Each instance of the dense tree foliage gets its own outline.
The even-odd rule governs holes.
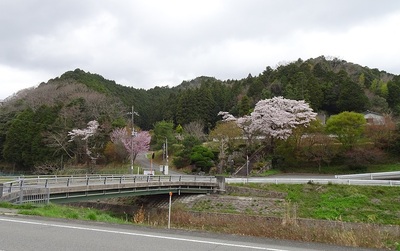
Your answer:
[[[201,145],[201,141],[198,138],[191,135],[187,135],[182,142],[181,147],[177,150],[175,155],[173,159],[173,164],[178,168],[182,168],[191,164],[191,159],[192,149],[196,146],[197,146]]]
[[[35,164],[42,163],[54,157],[53,153],[53,149],[45,145],[42,135],[46,130],[51,130],[51,126],[56,119],[58,109],[42,106],[36,111],[29,109],[25,110],[16,116],[11,122],[6,135],[6,139],[4,145],[3,155],[5,160],[14,163],[19,166],[28,170],[32,169]]]
[[[223,169],[226,168],[228,159],[228,154],[233,152],[235,147],[234,144],[242,135],[242,131],[241,130],[236,123],[232,121],[222,122],[217,123],[216,127],[211,131],[209,135],[210,137],[210,141],[217,141],[219,153],[218,154],[219,163],[218,164],[218,173],[222,173]]]
[[[343,144],[344,147],[348,148],[352,148],[362,136],[364,132],[366,124],[366,120],[362,114],[353,112],[343,112],[339,114],[331,116],[328,120],[326,126],[326,130],[330,133],[332,133],[337,136],[339,141]]]
[[[209,148],[199,145],[193,147],[190,157],[191,163],[195,166],[196,170],[197,171],[201,171],[207,173],[211,170],[210,169],[213,165],[214,154],[212,152]]]
[[[147,90],[123,86],[101,76],[78,69],[69,71],[34,88],[22,91],[7,99],[0,108],[0,160],[13,164],[17,167],[29,170],[38,163],[45,161],[58,161],[62,159],[83,163],[84,145],[80,142],[68,142],[68,132],[75,128],[84,128],[89,121],[95,120],[99,122],[99,128],[95,138],[99,160],[105,160],[106,152],[112,153],[115,146],[110,145],[110,133],[116,128],[122,128],[130,123],[129,111],[133,105],[138,115],[135,119],[135,125],[142,130],[152,130],[152,147],[159,150],[167,139],[171,146],[182,143],[188,133],[196,134],[197,139],[204,140],[206,135],[213,131],[220,117],[216,114],[220,111],[226,111],[237,117],[245,117],[252,113],[257,113],[257,109],[252,110],[261,100],[272,99],[279,96],[296,101],[304,100],[315,111],[330,115],[334,115],[345,111],[354,112],[363,112],[367,110],[396,114],[400,114],[400,77],[375,69],[370,69],[335,58],[326,58],[322,56],[317,58],[297,61],[279,65],[274,69],[268,66],[263,72],[256,76],[250,74],[242,79],[221,81],[212,77],[199,77],[175,87],[157,87]],[[384,149],[393,149],[393,142],[388,140]],[[190,153],[185,153],[185,162],[189,161]]]
[[[161,149],[163,145],[166,141],[171,145],[175,143],[176,142],[176,138],[174,135],[174,125],[172,122],[164,121],[164,120],[156,123],[154,126],[153,134],[151,138],[151,144],[157,149]]]

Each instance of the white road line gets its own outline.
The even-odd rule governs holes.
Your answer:
[[[193,239],[181,238],[165,236],[146,234],[118,231],[101,229],[93,228],[81,227],[64,225],[54,224],[48,223],[36,222],[21,220],[8,219],[0,218],[0,221],[11,222],[26,224],[46,226],[62,228],[71,229],[100,232],[107,233],[120,234],[127,235],[144,237],[151,238],[163,239],[179,241],[197,243],[209,244],[216,245],[233,247],[237,247],[241,248],[258,250],[277,251],[289,251],[282,249],[277,249],[262,247],[253,246],[237,244],[209,241],[197,240]]]

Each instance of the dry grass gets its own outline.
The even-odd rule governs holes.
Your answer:
[[[145,221],[145,209],[144,211],[143,206],[141,206],[139,210],[133,215],[133,219],[132,219],[134,223],[139,224],[143,224]]]
[[[399,240],[399,232],[395,232],[385,231],[371,224],[361,224],[351,226],[342,222],[338,224],[333,222],[325,222],[328,224],[322,224],[321,221],[303,221],[289,216],[282,219],[277,218],[273,219],[265,217],[235,215],[213,214],[203,214],[198,215],[188,212],[181,211],[174,213],[172,218],[173,226],[181,228],[190,228],[228,233],[232,234],[254,236],[265,237],[277,239],[287,239],[311,242],[319,242],[347,246],[373,248],[394,248],[394,243]]]
[[[397,242],[400,238],[400,227],[386,228],[371,224],[355,224],[338,221],[332,221],[310,220],[298,219],[296,215],[296,206],[288,204],[285,217],[279,218],[232,214],[188,212],[182,208],[174,207],[171,216],[171,227],[176,228],[199,230],[232,234],[250,236],[265,237],[275,239],[284,239],[308,242],[317,242],[343,246],[396,250]],[[147,224],[154,226],[166,226],[168,221],[167,216],[167,211],[159,209],[148,212],[144,212],[142,208],[134,215],[139,215],[144,219],[147,215]]]

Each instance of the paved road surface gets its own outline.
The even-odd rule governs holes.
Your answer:
[[[159,171],[159,164],[153,163],[153,167],[151,167],[151,165],[150,158],[149,160],[146,156],[146,153],[142,153],[138,154],[135,160],[135,164],[139,165],[139,166],[145,170],[150,170],[151,168],[156,171]],[[177,172],[173,170],[169,169],[168,175],[182,175],[182,173]]]
[[[90,222],[61,220],[44,218],[16,216],[0,216],[0,251],[38,250],[44,251],[79,250],[88,250],[105,251],[116,250],[120,251],[129,250],[146,250],[159,251],[172,250],[177,251],[182,250],[198,251],[203,250],[228,251],[260,250],[279,251],[294,250],[292,251],[333,250],[363,250],[358,249],[328,246],[329,245],[312,244],[246,237],[195,232],[161,229],[153,229],[141,227],[136,227],[132,225],[118,225]]]

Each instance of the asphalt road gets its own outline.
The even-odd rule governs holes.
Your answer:
[[[146,157],[146,153],[139,153],[136,158],[135,160],[135,164],[139,165],[142,169],[147,170],[151,170],[159,171],[159,164],[153,163],[151,167],[151,160]],[[168,171],[168,175],[183,175],[180,173],[169,169]]]
[[[59,250],[89,250],[104,251],[117,250],[121,251],[128,250],[147,250],[158,251],[172,250],[176,251],[180,250],[201,251],[199,250],[232,251],[255,250],[284,251],[289,250],[293,251],[332,250],[364,250],[351,248],[329,246],[320,244],[283,241],[249,237],[215,234],[199,232],[184,231],[169,229],[154,229],[129,225],[121,225],[90,222],[63,220],[33,217],[15,216],[5,216],[0,215],[0,251],[40,250],[42,251]]]

